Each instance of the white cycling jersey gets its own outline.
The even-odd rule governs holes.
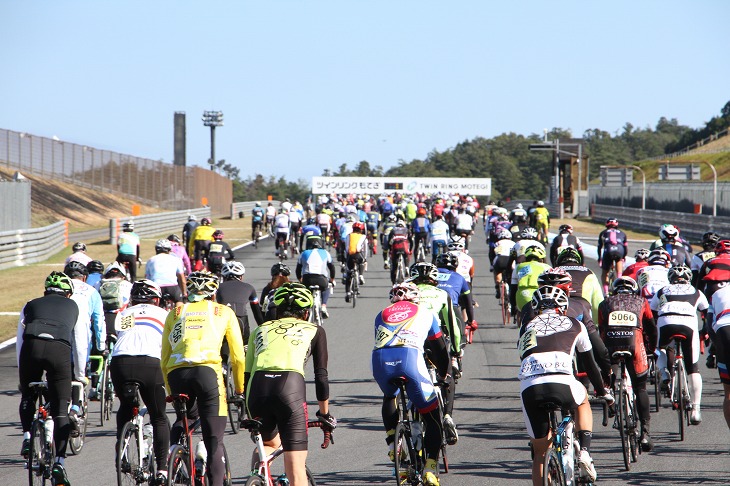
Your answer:
[[[458,265],[455,271],[463,277],[467,282],[471,282],[471,277],[470,272],[474,265],[473,258],[468,255],[462,251],[457,252],[452,252],[458,256]]]
[[[284,233],[289,234],[289,216],[284,213],[280,213],[275,218],[275,225],[277,233]]]
[[[115,327],[118,337],[112,355],[113,357],[126,355],[133,356],[147,356],[160,359],[161,355],[161,344],[164,325],[168,312],[160,307],[148,304],[139,304],[128,308],[116,315]]]
[[[696,331],[698,328],[697,310],[703,311],[709,309],[709,304],[704,294],[696,289],[691,284],[671,284],[658,290],[650,300],[650,304],[651,310],[657,313],[657,327],[660,328],[665,325],[681,325],[689,327]]]
[[[668,269],[661,265],[649,265],[642,268],[637,272],[637,282],[641,290],[642,295],[648,300],[652,298],[659,290],[669,285],[668,273]]]
[[[730,326],[730,286],[726,286],[719,289],[712,295],[712,307],[714,315],[714,319],[712,325],[714,331],[717,332],[721,327]]]

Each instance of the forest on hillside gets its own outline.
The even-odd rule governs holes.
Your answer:
[[[350,176],[373,177],[387,176],[426,177],[491,177],[494,198],[528,199],[545,198],[548,192],[547,185],[551,175],[550,155],[545,152],[530,152],[528,146],[532,143],[541,143],[543,134],[524,135],[512,133],[504,133],[492,138],[479,137],[457,143],[453,148],[440,152],[435,150],[427,154],[425,158],[403,161],[387,170],[378,165],[373,166],[367,161],[352,162],[353,168],[343,162],[335,172],[324,170],[323,176]],[[678,151],[730,126],[730,102],[727,102],[718,116],[713,117],[702,128],[694,129],[680,124],[677,119],[661,117],[654,127],[639,128],[627,122],[618,133],[611,133],[598,128],[587,130],[577,138],[568,129],[554,128],[548,132],[548,140],[564,140],[582,138],[585,153],[590,157],[591,178],[597,177],[600,165],[624,165]],[[282,177],[265,177],[259,174],[242,180],[235,173],[234,182],[234,201],[266,199],[267,195],[280,200],[286,197],[305,201],[310,191],[310,180],[289,181]]]

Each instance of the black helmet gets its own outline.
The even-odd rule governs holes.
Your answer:
[[[311,235],[307,237],[306,242],[306,249],[313,249],[317,248],[321,249],[322,247],[322,240],[320,236],[316,235]]]
[[[91,260],[86,266],[89,273],[103,273],[104,269],[104,266],[102,262],[98,260]]]
[[[637,282],[632,278],[628,276],[622,276],[613,281],[611,286],[613,294],[635,294],[635,295],[639,293],[639,287]]]
[[[425,262],[414,263],[410,268],[410,274],[411,280],[417,284],[421,284],[422,283],[432,285],[437,285],[438,281],[438,271],[436,266],[431,263]]]
[[[710,231],[705,233],[702,237],[702,244],[703,248],[708,249],[713,249],[720,240],[720,235],[714,232]]]
[[[82,242],[77,242],[72,246],[72,251],[75,252],[73,253],[81,251],[82,252],[86,252],[87,250],[87,246]]]
[[[162,293],[160,287],[155,282],[145,279],[134,281],[130,293],[130,299],[139,302],[148,302],[155,298],[160,299],[162,298]]]
[[[177,244],[181,244],[181,240],[179,236],[175,234],[172,234],[167,237],[167,238],[169,241],[179,243]]]
[[[449,252],[445,252],[439,254],[436,260],[436,264],[438,268],[445,268],[449,269],[454,270],[458,267],[458,257],[454,254]]]
[[[84,277],[88,276],[89,272],[85,265],[77,261],[71,261],[67,263],[64,269],[64,272],[69,278]]]
[[[556,259],[556,266],[562,266],[569,263],[572,263],[580,265],[582,264],[582,259],[580,253],[576,249],[571,247],[567,247],[561,251],[558,255]]]
[[[291,272],[290,271],[289,267],[283,263],[279,262],[274,264],[271,268],[271,276],[273,277],[278,275],[289,276]]]

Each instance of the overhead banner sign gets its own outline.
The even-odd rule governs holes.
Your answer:
[[[312,177],[312,194],[319,194],[367,194],[376,195],[386,193],[444,193],[480,196],[491,196],[491,178],[417,178],[395,177]]]

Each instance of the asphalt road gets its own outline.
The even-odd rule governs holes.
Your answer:
[[[517,376],[516,328],[502,326],[498,304],[495,298],[480,226],[470,252],[478,263],[474,296],[481,306],[475,311],[480,327],[473,344],[465,349],[465,375],[458,384],[454,417],[461,435],[458,444],[448,448],[450,471],[441,477],[443,485],[523,485],[529,483],[531,462],[526,431],[522,416]],[[325,450],[319,448],[321,436],[317,430],[311,436],[308,463],[320,485],[395,484],[387,457],[380,411],[381,395],[371,376],[370,357],[373,339],[373,318],[388,302],[389,276],[382,268],[382,257],[378,254],[371,261],[356,310],[345,304],[342,289],[339,285],[328,306],[331,316],[325,323],[329,339],[331,394],[331,410],[341,423],[335,433],[335,443]],[[598,412],[594,416],[593,455],[601,484],[628,485],[730,484],[728,458],[730,434],[722,416],[722,391],[716,371],[705,369],[703,357],[700,366],[705,383],[702,410],[704,423],[689,428],[684,443],[678,440],[676,414],[666,408],[652,415],[652,431],[656,446],[654,451],[641,456],[630,472],[624,472],[618,431],[601,426]],[[19,400],[14,349],[0,351],[0,417],[4,438],[0,443],[0,476],[2,484],[22,484],[28,480],[19,452],[21,439],[17,410]],[[87,444],[80,457],[68,456],[67,468],[73,485],[115,484],[113,426],[98,427],[98,402],[92,402]],[[270,266],[275,262],[271,240],[264,240],[257,251],[249,247],[236,253],[247,269],[246,279],[259,289],[268,281]],[[247,434],[232,435],[229,431],[225,438],[236,484],[243,484],[253,446]],[[308,393],[311,404],[316,407],[313,387],[310,382]]]

